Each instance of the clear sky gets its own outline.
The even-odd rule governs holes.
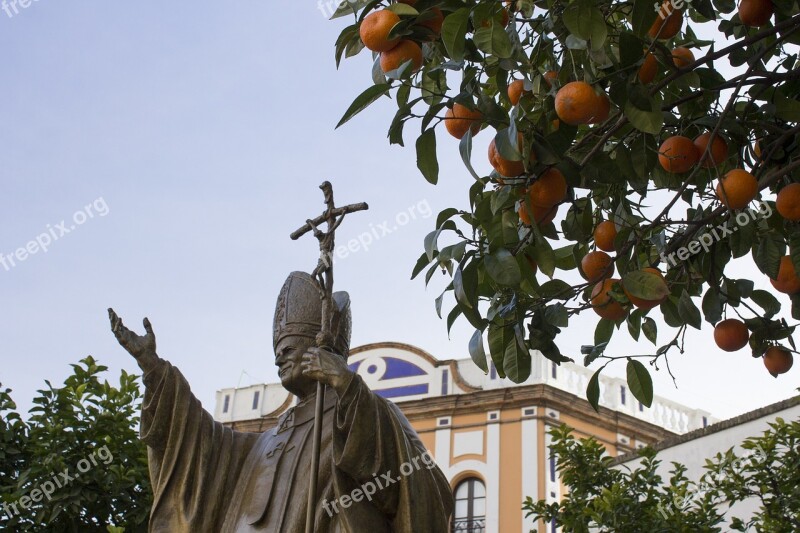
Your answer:
[[[441,208],[466,206],[471,178],[458,158],[456,141],[440,133],[441,185],[429,186],[416,170],[413,140],[419,124],[407,125],[407,148],[390,147],[385,135],[396,105],[386,98],[337,131],[333,128],[354,97],[370,83],[371,58],[365,53],[335,69],[332,46],[345,21],[328,21],[313,1],[172,2],[106,3],[39,0],[10,17],[0,10],[0,87],[0,254],[7,256],[37,238],[47,247],[0,271],[0,290],[5,304],[0,322],[0,380],[25,410],[45,379],[60,384],[70,371],[69,365],[90,354],[112,369],[107,378],[115,382],[119,369],[139,370],[110,333],[105,309],[112,305],[128,324],[141,332],[141,318],[149,315],[157,335],[160,355],[178,365],[207,409],[212,409],[216,389],[276,379],[272,347],[272,317],[277,293],[289,271],[314,268],[318,245],[312,237],[294,243],[287,235],[323,208],[318,184],[331,179],[339,203],[369,201],[370,211],[353,215],[340,229],[339,244],[375,230],[381,238],[337,260],[336,288],[351,292],[354,315],[353,345],[389,340],[414,344],[441,358],[464,358],[471,328],[461,320],[448,338],[444,322],[436,317],[433,301],[444,285],[441,279],[426,291],[422,280],[409,281],[410,271]],[[776,381],[745,351],[727,355],[714,346],[709,324],[687,335],[687,353],[670,358],[678,389],[663,371],[656,378],[656,393],[727,417],[791,396],[798,383],[798,368]],[[595,315],[579,319],[560,340],[563,353],[578,356],[579,345],[591,344]],[[650,344],[637,345],[618,336],[608,352],[616,355],[654,351]],[[484,152],[492,134],[483,131],[476,142],[476,168],[488,172]],[[772,289],[746,258],[739,268],[761,288]],[[610,372],[623,374],[622,363]]]

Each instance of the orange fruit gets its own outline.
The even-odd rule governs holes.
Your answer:
[[[459,103],[455,103],[452,108],[448,109],[445,115],[444,123],[447,130],[451,135],[458,139],[462,138],[471,127],[473,137],[480,131],[482,118],[482,114],[478,109],[473,110]]]
[[[627,313],[620,303],[613,299],[610,293],[612,291],[614,284],[621,280],[614,278],[608,278],[596,284],[592,291],[591,299],[591,303],[595,312],[602,317],[613,321],[617,321],[625,317]]]
[[[440,8],[434,6],[431,10],[431,15],[425,15],[425,20],[418,25],[429,28],[437,37],[441,32],[444,20],[444,15]]]
[[[649,310],[661,304],[667,299],[667,296],[657,300],[648,300],[634,296],[626,289],[625,289],[623,284],[623,290],[626,295],[632,304],[638,308],[645,310]],[[657,268],[648,267],[641,270],[657,275],[663,279],[663,275]]]
[[[509,99],[513,105],[517,105],[523,93],[527,91],[524,90],[524,80],[514,80],[508,87],[507,91]]]
[[[648,52],[642,65],[641,65],[637,74],[638,79],[644,84],[648,84],[653,81],[658,72],[658,62],[653,54]]]
[[[793,367],[793,357],[791,353],[786,350],[776,346],[772,346],[766,350],[763,359],[765,366],[770,374],[774,377],[787,372]]]
[[[540,225],[547,224],[553,221],[558,211],[558,205],[547,207],[532,206],[529,208],[532,211],[535,222]],[[525,205],[522,201],[518,210],[518,214],[523,224],[529,226],[531,225],[531,220]]]
[[[400,22],[400,17],[393,12],[387,9],[383,9],[372,13],[368,15],[363,19],[359,29],[359,33],[362,41],[367,48],[373,51],[380,52],[388,51],[398,44],[399,39],[388,39],[389,34],[394,25]]]
[[[683,23],[683,10],[674,9],[671,5],[671,0],[665,0],[662,5],[655,20],[648,31],[649,36],[654,39],[669,39],[676,35],[680,30]]]
[[[500,175],[506,177],[517,177],[524,173],[524,165],[522,161],[514,161],[504,158],[497,149],[494,138],[491,140],[488,151],[489,162]],[[521,154],[523,148],[523,135],[518,133],[518,149]]]
[[[380,65],[383,72],[386,73],[394,70],[398,68],[408,60],[412,60],[412,73],[421,68],[423,61],[423,56],[421,48],[416,42],[409,40],[403,40],[390,50],[382,52],[380,56]]]
[[[713,140],[710,152],[703,162],[701,166],[705,168],[709,168],[720,165],[727,157],[728,153],[728,147],[726,142],[718,133]],[[711,134],[712,133],[708,132],[700,135],[695,138],[693,142],[697,150],[698,158],[702,157],[707,148]]]
[[[595,228],[593,236],[596,244],[599,249],[608,252],[614,252],[615,248],[614,244],[617,234],[617,230],[615,224],[611,221],[603,221]]]
[[[604,92],[597,94],[596,92],[596,106],[594,114],[589,123],[592,124],[599,124],[605,122],[610,114],[611,104],[610,100]]]
[[[725,351],[730,352],[738,351],[743,348],[748,344],[750,335],[748,328],[741,320],[735,319],[727,319],[718,323],[714,330],[714,339],[719,348]]]
[[[680,69],[686,67],[696,61],[694,55],[690,49],[683,47],[676,47],[671,54],[673,62],[676,68]]]
[[[590,84],[582,81],[576,81],[565,84],[557,93],[555,99],[555,109],[559,119],[570,125],[588,124],[594,117],[597,111],[598,97]]]
[[[581,261],[582,276],[590,283],[596,283],[604,279],[609,278],[614,275],[614,266],[612,258],[607,253],[600,251],[591,251]]]
[[[567,183],[565,178],[561,172],[555,167],[550,167],[543,173],[539,177],[528,189],[531,205],[538,207],[548,208],[560,203],[565,200],[567,193]]]
[[[745,208],[756,196],[758,191],[758,183],[755,177],[750,173],[742,169],[733,169],[720,179],[716,188],[716,193],[720,201],[728,208],[734,210]]]
[[[544,79],[548,87],[551,87],[553,81],[558,79],[558,72],[554,71],[550,70],[552,71],[546,71],[543,76]]]
[[[659,162],[664,170],[674,173],[681,173],[686,172],[697,163],[699,156],[696,148],[692,140],[683,136],[673,136],[668,138],[664,141],[659,149]]]
[[[770,280],[774,288],[778,291],[786,294],[793,295],[800,292],[800,278],[798,278],[794,265],[790,256],[787,255],[781,258],[778,276],[777,279],[772,279]]]
[[[738,12],[741,22],[746,26],[755,27],[759,27],[768,23],[774,13],[774,6],[772,0],[742,0],[739,5]]]
[[[791,221],[796,221],[800,220],[800,183],[791,183],[780,190],[777,196],[776,208],[780,215],[784,218]]]

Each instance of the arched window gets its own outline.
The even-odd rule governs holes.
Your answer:
[[[484,484],[479,479],[473,478],[468,478],[459,483],[455,491],[455,511],[451,531],[454,533],[485,533],[486,492]]]

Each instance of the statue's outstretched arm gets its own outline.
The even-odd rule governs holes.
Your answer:
[[[143,372],[147,373],[155,368],[160,360],[156,352],[156,339],[151,325],[148,319],[144,317],[143,324],[146,334],[142,336],[137,335],[124,325],[121,318],[117,315],[113,309],[109,308],[108,311],[112,331],[120,344],[136,359]]]

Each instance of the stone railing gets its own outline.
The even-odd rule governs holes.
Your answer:
[[[633,397],[624,379],[608,376],[600,375],[600,405],[662,427],[670,431],[681,434],[703,427],[716,421],[705,411],[693,409],[662,397],[655,396],[650,409],[642,405]],[[544,383],[584,398],[587,386],[595,370],[571,363],[567,363],[557,366],[537,352],[532,357],[532,370],[531,377],[525,384]]]

